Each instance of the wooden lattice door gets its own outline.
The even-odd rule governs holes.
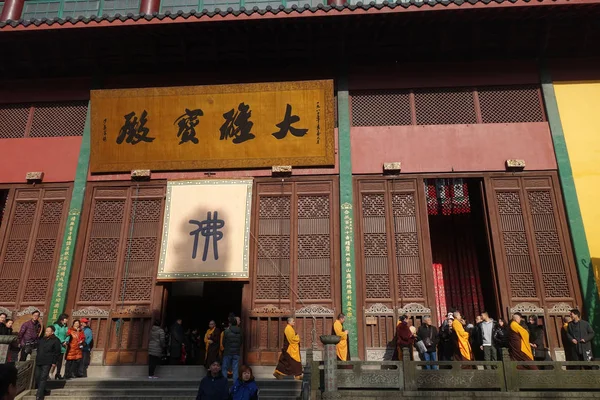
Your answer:
[[[557,177],[555,173],[517,176],[495,177],[486,179],[487,199],[490,211],[490,221],[498,270],[500,291],[504,310],[508,315],[513,308],[531,314],[538,314],[544,321],[547,331],[548,345],[552,348],[560,348],[560,313],[581,304],[580,293],[576,288],[577,276],[564,214],[564,210]]]
[[[129,184],[123,185],[97,185],[91,187],[84,217],[87,223],[81,231],[81,263],[74,307],[75,312],[103,316],[99,322],[98,338],[96,342],[97,354],[103,354],[106,364],[146,363],[148,339],[153,311],[153,298],[160,246],[165,190],[165,185],[160,183],[144,184]]]
[[[357,247],[358,277],[361,286],[359,302],[363,307],[361,312],[364,335],[364,347],[367,359],[379,359],[383,357],[388,344],[394,336],[396,323],[393,317],[399,310],[412,315],[415,325],[420,324],[420,319],[426,314],[431,314],[430,303],[432,287],[431,270],[425,265],[431,265],[428,239],[427,218],[422,181],[417,179],[358,178],[356,182],[357,190],[357,213],[358,228],[356,238]]]
[[[29,307],[34,307],[47,314],[50,298],[55,276],[71,190],[70,186],[43,185],[35,187],[20,187],[4,191],[1,199],[0,210],[3,214],[0,241],[0,280],[2,287],[0,291],[0,306],[10,311],[17,311]]]
[[[311,346],[312,316],[316,316],[316,330],[318,335],[330,332],[335,312],[339,307],[339,275],[338,242],[339,222],[337,210],[337,181],[334,177],[317,180],[265,180],[256,182],[255,201],[253,211],[254,222],[253,247],[255,256],[252,277],[252,307],[249,314],[250,334],[247,342],[249,361],[267,364],[274,363],[282,344],[282,334],[287,316],[297,315],[296,329],[301,335],[301,349]]]

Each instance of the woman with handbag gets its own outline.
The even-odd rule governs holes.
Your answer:
[[[430,316],[423,317],[423,322],[417,331],[417,341],[416,346],[422,361],[437,361],[437,354],[438,332],[437,328],[432,325]],[[438,365],[426,365],[424,369],[438,369]]]

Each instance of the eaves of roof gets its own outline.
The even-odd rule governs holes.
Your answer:
[[[264,10],[257,7],[250,9],[245,8],[207,11],[209,10],[171,13],[171,12],[147,14],[108,15],[85,17],[85,16],[47,19],[47,18],[27,20],[9,20],[0,22],[0,31],[44,30],[62,28],[70,28],[145,25],[169,23],[181,23],[238,20],[271,19],[293,17],[334,16],[438,10],[522,7],[561,5],[573,5],[600,4],[600,0],[401,0],[397,2],[385,2],[378,4],[374,2],[339,5],[325,5],[321,4],[316,7],[306,5],[302,7],[294,6],[287,8],[282,5],[275,8],[268,6]]]

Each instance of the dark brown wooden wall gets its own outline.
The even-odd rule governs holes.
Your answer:
[[[270,364],[275,362],[282,343],[282,334],[286,318],[309,306],[315,312],[320,311],[316,327],[318,335],[330,332],[335,310],[339,310],[339,225],[338,182],[336,177],[305,179],[258,179],[255,185],[252,244],[254,257],[251,272],[251,310],[249,314],[249,336],[246,341],[248,362]],[[301,348],[307,348],[311,345],[312,318],[305,315],[297,318],[296,329],[301,335]]]
[[[551,349],[560,348],[560,317],[564,310],[581,304],[576,272],[558,179],[555,172],[514,173],[483,173],[489,229],[494,255],[493,272],[501,314],[507,318],[514,307],[527,314],[537,314],[544,321],[547,331],[547,343]],[[419,325],[422,315],[431,309],[435,320],[435,307],[426,201],[423,189],[423,178],[436,178],[436,175],[420,175],[413,178],[363,177],[356,178],[357,258],[360,321],[364,332],[361,342],[361,350],[384,348],[394,335],[395,322],[389,320],[397,314],[397,309],[413,303],[409,308],[416,310],[411,316],[415,325]],[[452,174],[457,177],[474,177],[466,174]],[[367,317],[377,318],[367,323]]]
[[[98,318],[96,349],[104,351],[105,364],[118,364],[147,363],[148,334],[152,323],[154,296],[161,237],[166,185],[162,182],[140,183],[123,182],[119,183],[89,184],[78,242],[77,264],[79,272],[73,275],[71,290],[75,295],[71,302],[74,312],[88,312],[91,316],[96,311]]]
[[[544,319],[546,325],[549,345],[553,348],[561,347],[559,331],[561,326],[560,314],[570,307],[581,306],[581,300],[577,277],[558,179],[556,173],[519,176],[487,177],[485,183],[487,190],[487,200],[490,210],[490,220],[497,267],[498,284],[501,295],[503,310],[508,317],[510,309],[520,305],[524,310],[531,309],[530,314],[537,314]],[[528,307],[524,303],[531,304],[538,308]]]
[[[62,240],[72,186],[68,184],[44,184],[35,186],[15,185],[0,188],[8,190],[4,210],[4,215],[0,228],[0,280],[2,287],[0,291],[0,306],[13,311],[19,311],[29,306],[37,308],[47,315],[49,303],[52,293]]]

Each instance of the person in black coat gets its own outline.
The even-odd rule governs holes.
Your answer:
[[[508,336],[509,334],[508,329],[508,325],[503,318],[499,319],[497,324],[494,328],[493,333],[493,339],[494,345],[497,351],[497,360],[503,360],[502,349],[509,347],[509,340]]]
[[[581,319],[581,315],[579,310],[573,309],[570,313],[572,320],[568,325],[567,332],[568,339],[570,340],[573,345],[573,355],[577,357],[576,361],[593,361],[592,346],[592,341],[595,335],[593,330],[588,322]]]
[[[540,325],[538,317],[532,314],[529,318],[529,323],[528,325],[530,333],[530,344],[531,342],[534,357],[534,361],[551,361],[549,354],[545,346],[544,341],[544,329],[543,325]]]
[[[436,352],[439,337],[437,328],[432,325],[430,316],[423,317],[423,322],[420,326],[417,331],[417,340],[422,341],[426,349],[426,352],[421,352],[419,349],[419,355],[422,361],[437,361],[437,350]],[[432,366],[428,365],[424,367],[427,369],[438,369],[437,365]]]
[[[6,326],[6,322],[8,318],[8,317],[6,313],[0,313],[0,335],[8,335],[8,329]]]
[[[55,330],[54,326],[48,326],[45,330],[45,335],[38,343],[35,372],[35,380],[37,387],[36,400],[45,398],[45,389],[51,367],[55,367],[61,354],[61,342],[54,334]]]
[[[221,372],[221,366],[219,361],[214,361],[210,366],[207,376],[201,380],[197,395],[196,400],[229,400],[228,380]]]
[[[175,324],[171,327],[170,332],[170,339],[169,350],[170,364],[175,365],[181,364],[182,348],[184,344],[184,332],[181,319],[177,319]]]

